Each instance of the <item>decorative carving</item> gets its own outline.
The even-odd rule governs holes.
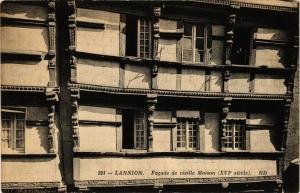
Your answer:
[[[223,76],[223,92],[227,92],[225,93],[229,92],[228,84],[230,77],[230,70],[226,69],[224,69]]]
[[[48,63],[49,75],[49,81],[48,86],[55,87],[56,85],[56,57],[55,59],[56,51],[56,32],[55,13],[55,0],[49,0],[48,3],[48,12],[49,10],[48,17],[48,23],[49,41],[49,46],[48,55],[49,59]]]
[[[47,126],[49,127],[48,136],[49,149],[48,152],[50,153],[54,153],[55,151],[55,142],[54,135],[56,126],[55,125],[55,103],[59,101],[57,91],[55,88],[47,88],[46,91],[46,96],[49,106],[48,121],[49,125]]]
[[[77,59],[74,55],[70,55],[70,64],[71,72],[70,81],[72,82],[76,82],[77,76]]]
[[[286,99],[285,102],[283,112],[283,121],[282,138],[281,147],[281,151],[285,151],[286,145],[287,136],[289,120],[290,113],[290,109],[292,101],[292,99],[290,98]]]
[[[74,152],[79,151],[80,144],[79,143],[79,128],[78,111],[78,100],[80,97],[79,93],[80,95],[79,89],[71,87],[70,89],[71,91],[71,99],[72,111],[72,115],[71,119],[73,130],[73,139],[74,145],[73,150]]]
[[[232,98],[230,97],[225,97],[223,100],[222,105],[222,109],[221,116],[220,121],[221,119],[221,129],[220,134],[221,138],[220,136],[221,142],[221,149],[223,149],[226,135],[225,135],[227,120],[227,116],[229,112],[231,104]]]
[[[153,152],[153,138],[154,120],[153,115],[155,108],[155,106],[157,102],[157,95],[155,94],[148,94],[147,97],[147,119],[148,123],[147,136],[148,137],[147,150],[151,152],[152,150]]]
[[[1,91],[6,91],[21,92],[19,91],[26,92],[37,92],[44,93],[46,91],[46,87],[36,86],[25,86],[9,85],[1,85]]]
[[[93,180],[79,181],[75,181],[75,185],[76,187],[80,186],[95,187],[107,187],[133,185],[153,185],[157,184],[166,185],[187,184],[199,184],[214,183],[216,184],[233,182],[240,183],[262,182],[276,182],[277,180],[281,180],[281,176],[261,176],[257,177],[227,177],[205,178],[190,178],[192,179],[186,178],[171,178],[153,179],[121,180]]]
[[[94,85],[82,84],[69,84],[73,86],[71,87],[77,88],[83,91],[92,92],[110,93],[111,94],[115,93],[132,94],[146,95],[149,94],[157,94],[163,96],[182,96],[200,98],[218,98],[231,97],[237,99],[260,99],[265,100],[269,99],[276,100],[281,100],[286,99],[291,97],[284,94],[265,94],[243,93],[232,93],[210,92],[202,92],[188,91],[156,90],[146,89],[126,88],[122,88],[110,87]]]
[[[68,7],[69,15],[68,19],[69,23],[69,32],[70,42],[69,49],[71,52],[76,50],[76,5],[75,0],[68,0]]]
[[[231,52],[233,43],[234,31],[234,27],[236,20],[236,14],[231,14],[230,16],[229,14],[228,20],[226,36],[227,40],[226,38],[226,53],[225,60],[226,58],[225,64],[227,65],[231,65]]]
[[[153,54],[152,58],[156,60],[159,60],[160,58],[158,50],[160,34],[159,36],[159,18],[161,14],[161,8],[159,7],[153,7],[153,16],[152,20],[153,24]]]

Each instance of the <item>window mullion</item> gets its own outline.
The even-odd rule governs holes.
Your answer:
[[[185,130],[186,134],[186,149],[189,149],[189,127],[188,120],[186,120],[186,132]]]
[[[13,150],[16,150],[16,125],[17,127],[16,120],[16,114],[14,114],[13,117],[13,130],[12,128],[13,136],[13,140],[12,138],[13,144]]]
[[[137,22],[138,22],[137,25],[137,35],[138,33],[137,38],[137,56],[140,57],[141,57],[140,54],[140,19],[138,19]]]
[[[235,144],[235,133],[236,129],[236,125],[234,122],[233,127],[233,131],[232,135],[233,139],[233,149],[236,149]]]

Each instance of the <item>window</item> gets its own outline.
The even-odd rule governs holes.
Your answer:
[[[10,110],[2,109],[1,115],[2,119],[1,121],[2,127],[1,126],[2,130],[1,136],[2,140],[2,149],[6,151],[19,152],[24,152],[25,142],[25,112],[20,111],[16,110]]]
[[[177,122],[177,150],[196,150],[198,145],[197,146],[198,142],[198,120],[196,119],[178,119]]]
[[[150,20],[143,18],[137,18],[133,16],[127,16],[126,21],[126,55],[129,56],[135,56],[143,58],[151,58],[152,39],[151,34],[152,29]]]
[[[147,131],[146,113],[142,111],[127,110],[123,110],[122,116],[123,128],[123,145],[122,143],[123,149],[146,149],[147,139],[146,131]]]
[[[245,124],[245,120],[228,120],[226,125],[225,123],[225,133],[224,148],[228,149],[237,150],[245,150],[246,148],[246,139]]]
[[[185,62],[191,62],[196,63],[205,62],[205,50],[206,46],[205,33],[206,35],[205,29],[205,25],[201,24],[196,24],[196,25],[188,23],[184,23],[184,32],[182,40],[182,61]]]
[[[232,64],[248,65],[249,63],[250,51],[251,35],[252,33],[250,28],[248,27],[244,27],[237,26],[234,30],[234,35],[232,48],[231,55],[231,60]]]

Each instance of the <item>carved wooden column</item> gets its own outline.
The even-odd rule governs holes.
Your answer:
[[[78,88],[74,88],[72,87],[70,88],[71,92],[71,97],[72,115],[71,120],[72,124],[73,134],[73,140],[74,144],[73,151],[75,152],[79,151],[80,144],[79,143],[79,129],[78,112],[78,100],[80,97],[80,93]]]
[[[221,122],[220,138],[221,142],[220,140],[221,151],[225,150],[224,149],[224,143],[226,135],[225,135],[227,120],[227,115],[228,115],[231,104],[232,98],[230,97],[225,97],[222,102],[222,110],[220,120],[221,118],[220,124]]]
[[[153,44],[152,59],[155,60],[160,60],[159,49],[158,51],[160,35],[159,34],[159,18],[161,15],[161,7],[153,7],[152,19],[153,27]],[[152,81],[151,88],[153,89],[157,89],[157,81],[158,67],[156,62],[155,61],[152,65],[151,75]]]
[[[55,15],[55,1],[53,0],[49,0],[48,3],[48,11],[49,9],[48,16],[48,23],[49,41],[48,60],[49,79],[48,86],[54,87],[57,86],[56,83],[56,40],[56,25],[55,20],[56,22]]]
[[[153,113],[154,115],[155,106],[157,102],[157,95],[155,94],[148,94],[147,97],[147,120],[148,124],[147,131],[147,150],[150,152],[154,151],[153,150],[153,136],[154,122]]]
[[[225,53],[225,69],[224,67],[223,74],[223,92],[229,92],[228,88],[228,84],[230,77],[230,72],[226,67],[227,66],[231,65],[231,55],[233,42],[234,34],[234,27],[236,20],[236,14],[230,14],[228,18],[228,23],[226,29],[226,38]]]
[[[294,33],[290,40],[289,57],[289,62],[288,60],[289,66],[289,67],[292,71],[286,75],[286,79],[285,84],[287,88],[287,95],[291,95],[293,94],[294,82],[295,73],[297,69],[298,55],[299,47],[298,49],[299,40],[298,31],[298,26],[295,22],[293,26],[297,27],[297,28],[293,29],[293,33]]]
[[[55,139],[54,135],[56,126],[55,125],[55,104],[59,101],[57,91],[58,93],[58,89],[56,88],[47,88],[46,91],[46,98],[48,102],[49,113],[48,114],[48,121],[49,125],[48,138],[49,147],[48,152],[51,153],[55,153]]]
[[[76,49],[76,5],[75,0],[68,0],[68,4],[69,14],[68,18],[69,36],[69,49],[70,64],[71,76],[70,81],[72,82],[76,82],[76,78],[77,74],[76,70],[77,66],[77,60],[74,53],[75,53]]]
[[[283,121],[282,136],[281,147],[281,151],[285,151],[286,145],[287,136],[288,128],[289,119],[290,113],[290,109],[292,101],[292,98],[288,98],[290,99],[286,99],[285,101],[283,113],[284,113],[283,117]]]

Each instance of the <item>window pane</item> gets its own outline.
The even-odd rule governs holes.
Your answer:
[[[134,118],[135,135],[135,139],[136,143],[135,145],[137,149],[141,149],[145,148],[145,131],[146,127],[145,123],[145,113],[143,112],[136,112]]]
[[[195,62],[203,62],[204,60],[204,52],[203,51],[195,50]]]
[[[204,26],[202,25],[196,25],[196,36],[199,37],[204,37]]]
[[[192,36],[192,25],[187,23],[185,23],[184,26],[184,35],[187,36]]]
[[[186,37],[184,37],[182,41],[182,44],[183,48],[192,49],[192,38]]]
[[[204,50],[204,39],[198,38],[196,40],[196,49],[203,50]]]
[[[192,50],[183,49],[183,61],[188,61],[192,62]]]

